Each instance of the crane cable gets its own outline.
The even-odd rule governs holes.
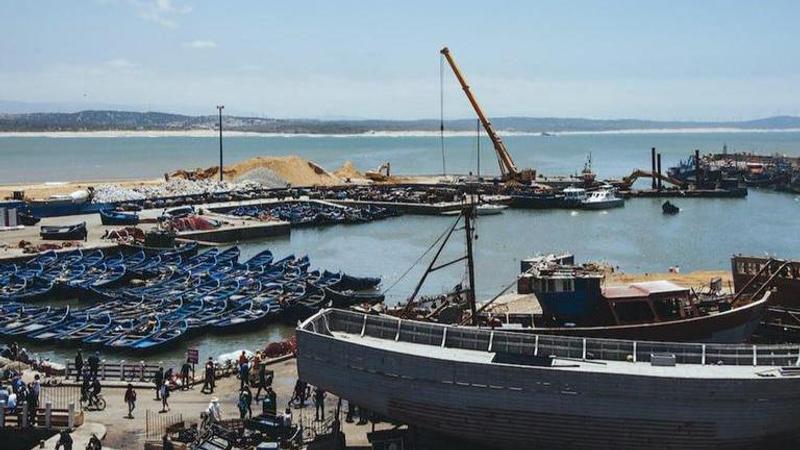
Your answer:
[[[442,158],[442,175],[446,176],[445,155],[444,130],[444,60],[444,55],[440,53],[440,138]]]

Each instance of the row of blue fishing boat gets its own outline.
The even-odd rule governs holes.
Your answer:
[[[282,320],[292,324],[313,314],[323,307],[382,301],[383,295],[375,291],[380,279],[310,269],[309,257],[291,255],[276,261],[268,249],[242,263],[238,262],[240,253],[237,246],[222,251],[216,248],[194,256],[189,248],[149,255],[144,252],[104,254],[101,250],[41,254],[25,264],[0,266],[0,337],[48,342],[64,345],[93,346],[136,352],[154,351],[176,343],[189,336],[200,332],[225,333],[257,329],[272,321]],[[40,306],[32,301],[61,297],[93,301],[90,306],[80,308]]]
[[[310,226],[347,223],[362,223],[398,215],[393,210],[375,206],[341,206],[315,202],[290,202],[273,205],[259,205],[238,207],[229,213],[233,215],[257,218],[267,217],[274,218],[289,222],[294,226]]]

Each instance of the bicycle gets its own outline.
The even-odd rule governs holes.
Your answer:
[[[105,400],[101,394],[97,394],[96,398],[88,397],[84,397],[80,399],[81,408],[88,411],[92,410],[97,411],[104,411],[107,405]]]

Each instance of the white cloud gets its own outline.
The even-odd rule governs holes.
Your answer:
[[[104,64],[110,68],[117,69],[134,69],[139,67],[139,64],[135,63],[123,58],[118,58],[106,61]]]
[[[171,0],[129,0],[129,3],[135,7],[138,13],[139,17],[153,22],[167,28],[175,28],[178,26],[177,17],[190,13],[193,10],[191,6],[177,4]]]
[[[194,41],[185,42],[183,45],[186,47],[196,49],[208,49],[217,48],[218,46],[215,41],[207,40],[192,40]]]

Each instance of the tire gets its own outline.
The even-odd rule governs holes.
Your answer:
[[[107,405],[105,399],[102,397],[100,397],[97,402],[95,406],[95,409],[98,411],[104,411]]]

